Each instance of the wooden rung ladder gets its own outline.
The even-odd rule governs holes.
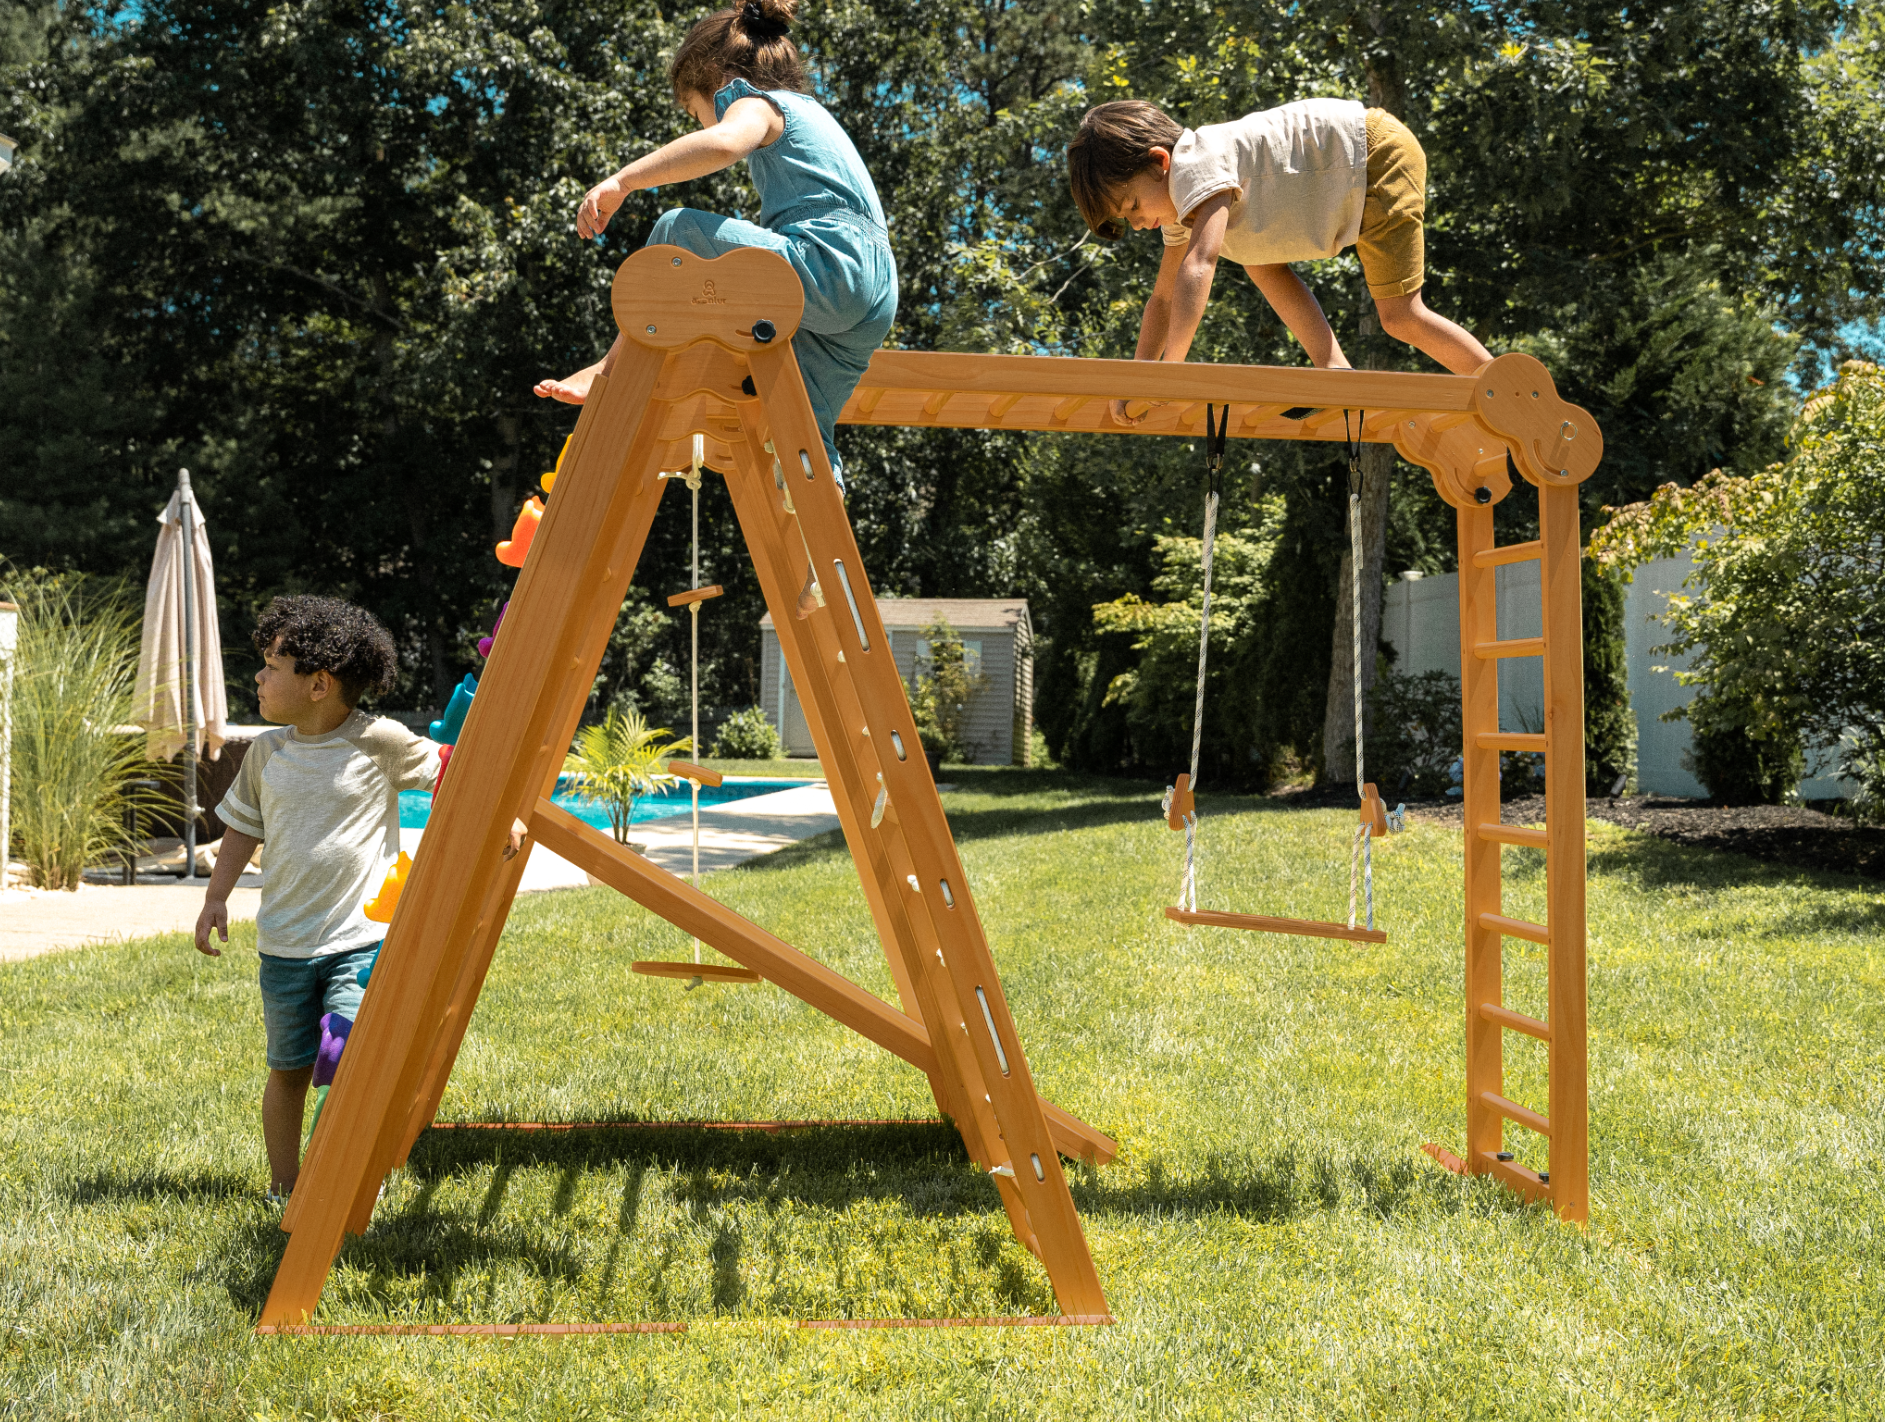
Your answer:
[[[1466,1153],[1463,1160],[1434,1145],[1427,1148],[1438,1160],[1464,1173],[1492,1175],[1528,1198],[1547,1201],[1566,1219],[1583,1221],[1588,1216],[1587,1097],[1585,1058],[1585,870],[1580,538],[1576,483],[1539,484],[1539,540],[1501,547],[1494,545],[1493,499],[1455,502],[1459,544],[1465,841]],[[1547,814],[1544,830],[1501,823],[1499,760],[1505,750],[1544,755]],[[1545,731],[1520,733],[1499,728],[1498,663],[1514,656],[1543,659]],[[1542,636],[1501,640],[1497,620],[1497,568],[1529,561],[1539,563]],[[1502,912],[1502,852],[1509,845],[1545,851],[1547,922],[1537,924]],[[1544,1019],[1513,1010],[1504,1004],[1503,955],[1507,937],[1545,947],[1548,984]],[[1506,1098],[1503,1041],[1509,1031],[1544,1042],[1548,1053],[1548,1105],[1544,1114]],[[1508,1123],[1546,1138],[1549,1167],[1537,1172],[1518,1164],[1504,1142]]]

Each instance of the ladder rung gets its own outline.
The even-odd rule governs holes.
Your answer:
[[[1539,637],[1483,642],[1474,644],[1475,655],[1482,660],[1542,656],[1545,649],[1544,638]]]
[[[1542,945],[1550,943],[1546,926],[1490,913],[1481,913],[1479,917],[1479,926],[1505,935],[1528,940]]]
[[[1546,1042],[1550,1042],[1550,1031],[1547,1023],[1492,1003],[1480,1003],[1478,1010],[1480,1016],[1486,1020],[1525,1034]]]
[[[1472,556],[1475,566],[1484,568],[1540,559],[1542,550],[1541,541],[1534,541],[1478,551]]]
[[[1529,1200],[1548,1200],[1552,1198],[1552,1187],[1534,1172],[1512,1161],[1500,1161],[1495,1152],[1481,1151],[1476,1154],[1477,1172],[1491,1175]]]
[[[1491,733],[1479,733],[1474,737],[1477,748],[1542,753],[1546,752],[1546,736],[1541,733],[1524,733],[1495,732]]]
[[[1550,1123],[1546,1117],[1510,1101],[1495,1093],[1489,1091],[1480,1093],[1480,1101],[1509,1120],[1539,1134],[1549,1137],[1551,1133]]]
[[[1548,843],[1545,831],[1525,827],[1501,824],[1481,823],[1477,831],[1480,839],[1488,841],[1543,848]]]

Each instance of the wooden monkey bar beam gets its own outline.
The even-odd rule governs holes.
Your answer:
[[[1238,438],[1344,440],[1343,409],[1368,412],[1364,440],[1393,443],[1395,414],[1472,412],[1474,377],[1310,368],[1187,364],[1029,356],[995,356],[886,350],[876,353],[862,382],[840,416],[841,423],[1178,435],[1202,434],[1204,406],[1230,404],[1230,432]],[[1130,427],[1113,422],[1107,404],[1113,398],[1154,402],[1143,423]]]

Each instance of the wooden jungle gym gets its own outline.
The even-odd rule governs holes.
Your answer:
[[[752,249],[708,261],[675,247],[647,247],[625,261],[613,284],[613,312],[628,339],[611,374],[594,382],[466,723],[281,1227],[290,1234],[258,1331],[308,1330],[344,1235],[366,1230],[384,1177],[433,1121],[527,859],[501,857],[513,817],[539,842],[671,923],[925,1072],[936,1102],[997,1189],[1017,1239],[1042,1261],[1063,1314],[1056,1322],[1108,1322],[1106,1301],[1059,1158],[1113,1159],[1113,1141],[1037,1095],[790,346],[804,307],[801,285],[782,258]],[[1466,1143],[1464,1159],[1427,1147],[1448,1168],[1492,1176],[1573,1221],[1587,1213],[1584,781],[1578,491],[1601,457],[1601,436],[1586,413],[1563,402],[1538,361],[1507,354],[1470,376],[887,352],[879,352],[842,418],[858,424],[1194,435],[1209,403],[1229,404],[1232,435],[1249,439],[1342,440],[1344,411],[1366,411],[1362,436],[1427,469],[1458,520],[1465,745]],[[550,797],[665,486],[660,471],[689,467],[696,433],[727,483],[896,985],[900,1011],[553,805]],[[1501,825],[1498,768],[1503,750],[1544,752],[1549,816],[1544,831]],[[1543,637],[1501,641],[1496,623],[1495,568],[1529,558],[1542,564]],[[1543,657],[1546,728],[1532,735],[1498,727],[1498,660]],[[1547,924],[1501,914],[1501,847],[1540,846],[1547,861]],[[1506,936],[1546,945],[1550,977],[1544,1019],[1503,1005],[1502,941]],[[1509,1029],[1546,1042],[1550,1098],[1542,1115],[1503,1096],[1502,1036]],[[1539,541],[1496,548],[1492,508],[1509,493],[1508,458],[1539,493]],[[457,1328],[332,1327],[321,1332],[670,1331],[680,1324],[547,1324]],[[1549,1137],[1549,1172],[1533,1174],[1501,1149],[1506,1121]],[[1110,398],[1161,401],[1131,430],[1109,420]],[[824,607],[805,620],[793,612],[809,561]]]

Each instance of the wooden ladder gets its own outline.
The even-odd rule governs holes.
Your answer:
[[[1564,1219],[1582,1221],[1588,1217],[1588,1112],[1586,1066],[1585,790],[1579,509],[1576,483],[1539,486],[1539,538],[1534,542],[1495,546],[1492,497],[1457,509],[1462,684],[1465,944],[1466,1155],[1463,1160],[1435,1144],[1425,1147],[1438,1161],[1463,1173],[1492,1175],[1528,1199],[1547,1201]],[[1502,823],[1499,760],[1502,752],[1543,753],[1547,810],[1544,830]],[[1500,728],[1499,665],[1505,660],[1534,657],[1543,659],[1544,731],[1519,733]],[[1502,639],[1497,618],[1497,569],[1527,562],[1539,564],[1542,636]],[[1502,901],[1503,851],[1508,845],[1544,850],[1547,922],[1541,924],[1506,915]],[[1509,1031],[1544,1042],[1548,1055],[1548,1104],[1543,1113],[1509,1099],[1504,1082],[1504,1037]],[[1542,1019],[1516,1010],[1505,1003],[1503,956],[1508,937],[1545,947],[1548,986]],[[1503,1137],[1507,1123],[1547,1138],[1549,1168],[1536,1172],[1516,1162]]]

